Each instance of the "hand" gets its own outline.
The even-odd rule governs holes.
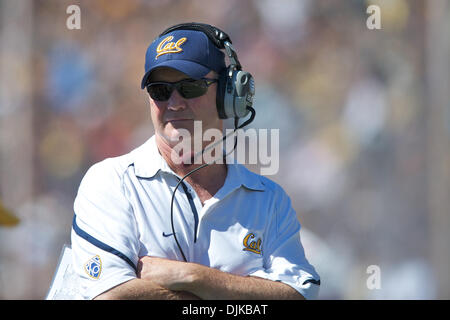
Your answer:
[[[142,279],[151,281],[161,286],[170,290],[186,290],[186,285],[190,280],[189,274],[193,264],[163,258],[144,256],[139,259],[137,269],[137,276]]]

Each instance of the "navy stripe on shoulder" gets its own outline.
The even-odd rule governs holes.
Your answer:
[[[103,250],[111,253],[121,258],[125,261],[135,270],[136,270],[136,266],[134,264],[128,257],[119,251],[115,249],[101,241],[90,235],[79,227],[76,223],[76,214],[74,214],[73,221],[73,229],[77,235],[89,242],[95,246]]]

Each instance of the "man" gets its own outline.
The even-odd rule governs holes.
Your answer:
[[[219,118],[216,101],[218,78],[226,68],[224,54],[211,40],[205,32],[180,28],[165,34],[154,40],[146,52],[145,75],[141,85],[149,91],[150,111],[155,133],[146,143],[126,155],[105,160],[91,167],[84,177],[75,200],[72,236],[73,265],[78,275],[83,297],[89,299],[307,299],[317,297],[320,282],[318,274],[305,258],[299,235],[300,225],[288,197],[281,187],[265,177],[252,173],[240,164],[218,162],[200,169],[182,180],[189,173],[203,164],[193,161],[194,151],[181,154],[174,152],[182,132],[189,132],[193,137],[192,144],[202,139],[194,136],[194,121],[201,121],[203,129],[223,130],[223,121]],[[175,187],[181,184],[181,188],[174,194]],[[209,143],[201,141],[203,148]]]

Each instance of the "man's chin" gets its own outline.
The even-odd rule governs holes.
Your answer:
[[[172,134],[173,135],[182,134],[186,131],[190,132],[192,134],[194,131],[194,122],[191,120],[179,120],[175,121],[170,121],[166,123],[165,124],[165,131]],[[173,132],[173,133],[170,132],[174,131]]]
[[[189,131],[185,129],[181,130],[172,130],[168,133],[164,132],[157,132],[157,134],[162,141],[169,147],[176,150],[177,154],[182,150],[184,154],[189,154],[194,152],[194,144],[191,138],[191,135]],[[183,156],[183,162],[187,161],[187,156]]]
[[[157,133],[162,139],[166,141],[166,143],[173,147],[174,146],[184,141],[190,140],[191,135],[190,131],[186,129],[180,128],[181,129],[176,129],[166,130],[158,132]]]

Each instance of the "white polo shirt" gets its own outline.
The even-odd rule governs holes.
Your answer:
[[[80,290],[85,299],[91,299],[113,287],[136,277],[136,268],[139,257],[148,255],[178,260],[183,260],[172,233],[170,218],[170,206],[172,193],[179,180],[159,153],[153,136],[144,144],[126,155],[107,159],[92,166],[82,180],[74,205],[73,229],[71,234],[73,267],[79,276]],[[255,174],[239,164],[227,164],[228,171],[224,185],[213,197],[202,204],[194,189],[186,181],[176,191],[174,205],[174,228],[178,240],[187,260],[238,275],[251,275],[282,282],[291,286],[308,299],[317,298],[320,282],[319,276],[306,259],[299,235],[300,226],[288,196],[280,186],[265,177]]]

